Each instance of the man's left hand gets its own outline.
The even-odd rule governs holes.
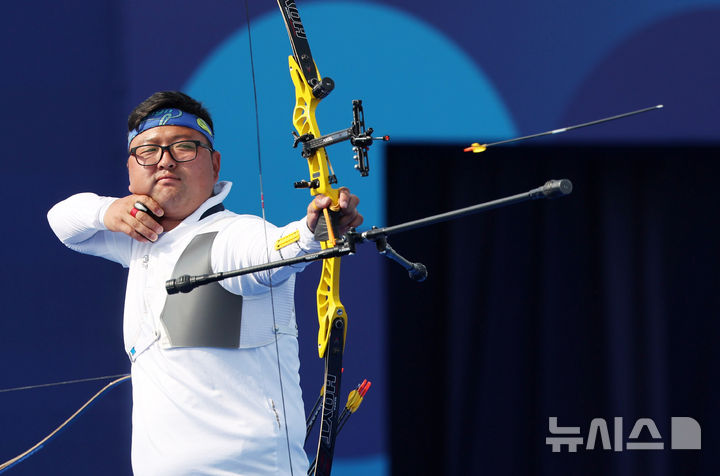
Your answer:
[[[363,221],[363,216],[356,210],[359,203],[359,198],[351,193],[348,188],[342,186],[339,190],[338,203],[340,207],[341,217],[336,230],[339,235],[346,233],[349,228],[360,226]],[[307,209],[307,226],[313,233],[323,209],[331,206],[332,202],[331,198],[319,193],[310,204]]]

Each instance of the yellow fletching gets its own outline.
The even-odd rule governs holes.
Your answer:
[[[483,152],[487,149],[486,144],[473,143],[471,146],[464,149],[464,152],[468,152],[479,153]]]
[[[356,412],[365,397],[361,396],[357,390],[354,390],[349,393],[347,404],[346,402],[346,408],[352,413]]]
[[[356,403],[359,396],[359,394],[356,390],[352,390],[349,394],[348,399],[346,404],[346,408],[351,411],[354,412],[354,407],[356,410],[357,406]]]

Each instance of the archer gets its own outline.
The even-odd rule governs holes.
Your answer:
[[[133,393],[132,463],[135,475],[215,474],[219,470],[240,474],[305,474],[309,463],[304,451],[305,417],[298,376],[299,360],[293,297],[295,275],[307,265],[288,266],[214,283],[187,294],[166,295],[164,281],[184,273],[204,273],[244,267],[318,251],[320,246],[313,236],[320,215],[331,203],[331,198],[318,194],[307,207],[306,217],[279,228],[256,216],[234,214],[221,204],[230,191],[231,183],[218,180],[222,155],[215,148],[212,118],[199,102],[180,92],[158,92],[137,106],[128,119],[128,155],[129,195],[121,198],[105,197],[90,193],[76,194],[54,206],[47,215],[52,229],[61,241],[75,251],[108,259],[129,268],[124,315],[125,349],[131,362]],[[358,198],[343,187],[339,192],[340,217],[336,234],[363,223],[357,210]]]

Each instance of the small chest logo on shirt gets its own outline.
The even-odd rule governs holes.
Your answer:
[[[146,270],[148,267],[149,259],[149,255],[144,255],[142,261],[142,265]]]

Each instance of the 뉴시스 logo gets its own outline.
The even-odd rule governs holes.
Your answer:
[[[628,450],[665,450],[665,442],[652,418],[640,418],[635,421],[627,441],[623,445],[623,417],[615,417],[613,423],[613,439],[611,443],[609,425],[604,418],[595,418],[590,422],[584,447],[587,450],[599,449],[619,451]],[[701,450],[701,425],[692,417],[671,417],[670,444],[670,450]],[[565,445],[568,452],[577,452],[578,446],[583,447],[583,438],[580,426],[573,426],[559,427],[557,417],[549,417],[548,422],[549,431],[551,436],[546,437],[546,444],[552,446],[552,452],[562,452]],[[644,437],[639,441],[645,427],[649,433],[651,442]]]

